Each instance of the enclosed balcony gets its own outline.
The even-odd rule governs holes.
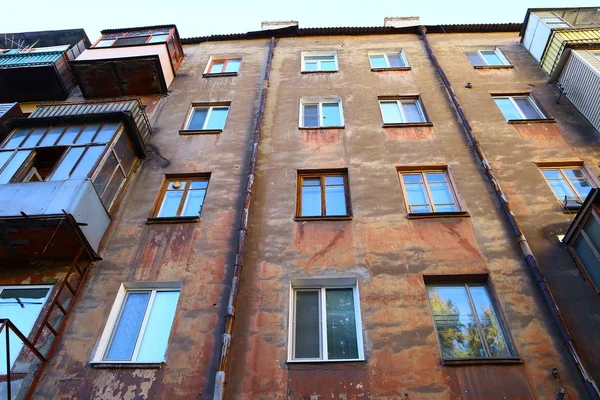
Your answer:
[[[84,96],[89,97],[113,97],[127,95],[138,95],[166,93],[183,58],[183,51],[177,30],[174,25],[159,26],[102,31],[102,37],[90,48],[85,51],[71,63],[72,68]]]

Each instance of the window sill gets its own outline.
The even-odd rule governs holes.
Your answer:
[[[352,220],[354,216],[350,215],[346,215],[344,216],[298,216],[294,217],[295,222],[296,221],[327,221],[348,220]]]
[[[205,78],[227,77],[237,76],[239,74],[236,72],[227,72],[223,73],[204,73],[202,76]]]
[[[507,123],[510,124],[519,124],[540,123],[556,123],[555,119],[551,118],[547,118],[543,119],[516,119],[508,120]]]
[[[193,135],[212,134],[219,134],[223,132],[223,129],[213,129],[211,130],[179,130],[179,134],[182,135]]]
[[[103,369],[105,368],[110,369],[122,368],[141,369],[158,369],[162,368],[165,363],[164,361],[158,362],[141,362],[143,363],[135,362],[118,362],[98,361],[90,362],[90,367],[94,368]]]
[[[410,66],[405,66],[403,67],[399,67],[379,68],[371,68],[372,73],[373,72],[390,71],[407,71],[412,69],[412,67]]]
[[[288,365],[289,364],[305,364],[311,363],[309,364],[320,363],[340,363],[359,362],[363,362],[366,360],[363,358],[359,359],[347,359],[339,360],[341,359],[331,360],[297,360],[291,359],[293,360],[287,360]]]
[[[514,65],[510,64],[508,65],[490,65],[474,66],[474,69],[480,69],[484,70],[491,69],[513,69],[514,67]]]
[[[385,123],[381,126],[384,128],[406,127],[432,127],[434,123],[430,122],[411,122],[407,123]]]
[[[336,73],[340,70],[323,71],[319,70],[320,71],[301,71],[301,74],[327,74]]]
[[[470,217],[469,213],[465,211],[459,211],[455,212],[439,212],[417,213],[409,213],[408,216],[409,219],[415,219],[436,218],[459,217]]]
[[[146,224],[159,224],[180,223],[185,223],[198,222],[201,218],[198,216],[181,216],[177,217],[150,217],[146,219]]]
[[[518,357],[506,357],[504,358],[477,358],[455,359],[448,359],[440,361],[441,365],[446,366],[455,366],[478,365],[494,365],[501,364],[506,365],[523,364],[522,358]]]
[[[328,126],[310,127],[300,127],[297,129],[304,130],[315,130],[334,129],[345,129],[345,125],[341,125],[343,126]]]

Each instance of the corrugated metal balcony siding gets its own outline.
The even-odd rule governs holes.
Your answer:
[[[563,86],[567,97],[592,124],[600,132],[600,102],[599,98],[600,90],[600,62],[587,51],[582,50],[580,51],[572,51],[568,61],[565,66],[559,80],[560,84]]]
[[[600,43],[600,28],[587,28],[585,29],[573,29],[555,30],[553,31],[541,61],[541,66],[544,71],[551,75],[556,67],[561,56],[567,44],[586,43]]]
[[[0,54],[0,68],[12,68],[24,66],[33,66],[43,64],[49,64],[54,63],[60,59],[64,55],[65,51],[57,51],[59,52],[37,53],[4,54]]]
[[[140,100],[136,98],[122,100],[103,100],[67,103],[42,104],[31,114],[30,118],[38,118],[77,115],[94,114],[121,112],[127,112],[131,114],[137,126],[142,140],[145,145],[151,133],[150,124],[144,111]]]

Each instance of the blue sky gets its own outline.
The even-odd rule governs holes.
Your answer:
[[[487,23],[498,22],[522,22],[527,8],[597,6],[600,1],[538,0],[435,0],[431,1],[369,0],[365,1],[351,0],[306,0],[298,1],[266,0],[144,0],[106,0],[91,2],[76,0],[32,0],[25,2],[6,0],[2,6],[2,17],[1,32],[14,32],[74,28],[84,28],[92,42],[98,38],[101,29],[175,23],[183,37],[188,37],[259,30],[261,20],[298,20],[301,27],[346,26],[380,26],[385,16],[420,16],[422,24]]]

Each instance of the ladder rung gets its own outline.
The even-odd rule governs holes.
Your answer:
[[[67,312],[60,302],[56,301],[56,303],[55,303],[58,308],[62,311],[62,313],[66,315],[67,313]]]
[[[56,336],[58,336],[58,333],[57,332],[52,326],[49,322],[46,322],[45,326]]]

